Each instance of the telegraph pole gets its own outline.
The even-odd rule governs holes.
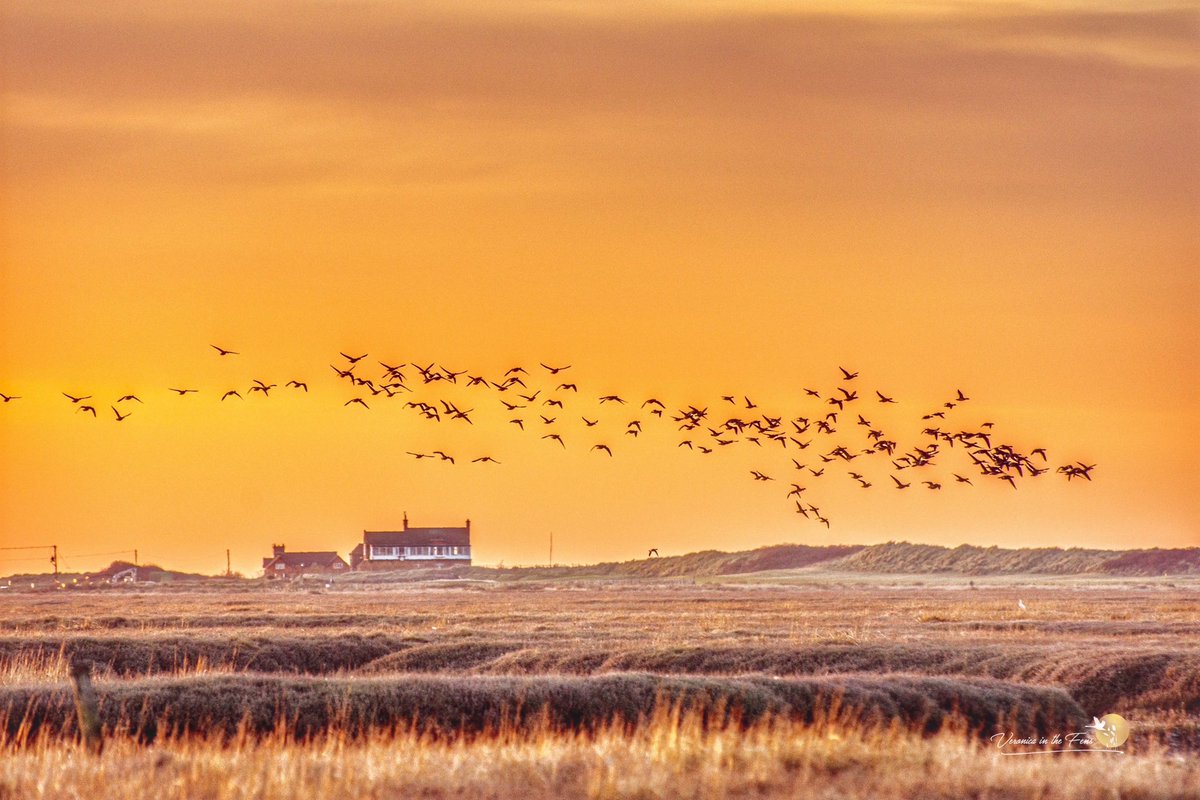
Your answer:
[[[231,577],[232,573],[231,570],[231,566],[230,549],[226,549],[227,565],[226,573],[226,577]]]

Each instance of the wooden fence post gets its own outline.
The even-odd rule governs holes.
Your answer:
[[[71,675],[74,691],[74,696],[81,737],[85,748],[98,755],[102,752],[103,746],[102,730],[97,697],[91,678],[91,663],[86,661],[77,661],[72,664]]]

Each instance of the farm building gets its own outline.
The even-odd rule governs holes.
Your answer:
[[[290,578],[306,575],[336,575],[349,571],[349,565],[336,552],[330,551],[300,552],[286,552],[284,544],[273,545],[273,556],[263,559],[264,577],[269,579],[280,578]]]
[[[363,531],[363,540],[351,551],[350,568],[357,570],[384,570],[423,567],[471,566],[470,520],[462,527],[410,527],[405,514],[402,531]]]

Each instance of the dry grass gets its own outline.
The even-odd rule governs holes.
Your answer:
[[[7,739],[0,761],[0,797],[307,797],[311,796],[546,797],[552,796],[1081,797],[1196,797],[1195,753],[1200,752],[1200,609],[1195,581],[1071,581],[1058,585],[970,585],[960,578],[874,588],[862,582],[775,585],[554,581],[481,584],[261,589],[29,593],[8,595],[0,632],[0,703]],[[1124,756],[1002,757],[984,743],[987,732],[1011,726],[1021,736],[1110,712],[1126,715],[1134,729]],[[65,675],[73,657],[96,662],[106,724],[117,733],[101,759],[87,758],[74,746]],[[151,791],[128,775],[147,775]],[[836,725],[825,718],[842,703]],[[667,724],[671,708],[684,720]]]
[[[144,798],[210,798],[214,800],[351,797],[362,798],[642,798],[793,797],[951,800],[966,797],[1051,800],[1071,798],[1192,798],[1200,794],[1200,764],[1158,751],[1135,756],[1090,753],[1056,756],[1006,757],[996,748],[952,729],[926,738],[895,727],[848,724],[836,715],[805,724],[769,716],[750,726],[706,724],[701,717],[663,708],[641,726],[609,725],[594,731],[502,728],[473,737],[440,737],[409,730],[381,732],[361,740],[334,735],[297,743],[284,729],[264,739],[246,737],[229,741],[198,736],[175,737],[146,747],[125,736],[111,741],[102,756],[90,756],[72,743],[49,737],[5,753],[0,760],[0,799],[85,797],[95,800],[140,800]]]
[[[893,723],[923,733],[939,732],[953,717],[982,738],[1002,730],[1019,730],[1038,735],[1080,729],[1088,717],[1063,690],[979,679],[952,679],[905,675],[849,675],[791,679],[764,677],[693,677],[627,673],[600,676],[472,677],[423,675],[334,679],[273,676],[255,674],[149,678],[99,683],[99,715],[105,729],[122,731],[148,742],[164,732],[266,735],[284,724],[295,737],[307,738],[337,730],[360,736],[376,728],[416,728],[449,734],[476,733],[507,723],[520,729],[539,721],[575,731],[594,730],[609,723],[640,724],[664,703],[719,723],[731,718],[749,724],[771,715],[809,723],[836,706],[846,719],[870,724]],[[0,688],[0,707],[6,710],[8,724],[0,724],[0,736],[18,742],[41,734],[70,735],[77,729],[70,690],[60,685],[44,684]]]

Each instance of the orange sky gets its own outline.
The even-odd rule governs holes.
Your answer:
[[[872,543],[899,538],[943,545],[1200,546],[1200,15],[1195,4],[504,3],[504,11],[368,2],[5,4],[0,150],[0,392],[23,398],[0,406],[0,546],[58,543],[68,568],[96,568],[137,547],[142,560],[210,572],[233,550],[235,568],[252,572],[272,543],[347,553],[361,530],[472,521],[477,562],[540,563],[553,530],[556,561],[582,562],[775,543]],[[1099,464],[1090,485],[1047,474],[1014,490],[1001,483],[891,490],[887,461],[864,462],[875,487],[861,491],[841,464],[808,482],[830,529],[797,517],[785,495],[799,454],[744,443],[705,457],[676,446],[684,435],[634,409],[596,405],[601,393],[709,405],[715,419],[733,414],[720,395],[751,395],[762,411],[787,417],[830,410],[804,401],[802,386],[833,392],[840,364],[860,370],[858,407],[849,408],[838,435],[821,441],[862,446],[849,412],[865,414],[907,447],[923,443],[921,417],[962,388],[972,397],[949,430],[970,430],[985,419],[1001,441],[1049,450],[1051,466],[1078,459]],[[341,405],[355,395],[329,368],[340,351],[371,354],[363,374],[380,372],[377,361],[437,363],[498,378],[510,366],[573,363],[563,377],[580,385],[555,427],[517,432],[494,392],[419,388],[420,399],[455,398],[476,409],[476,425],[417,419],[401,402],[373,402],[371,411]],[[219,403],[225,389],[308,379],[311,391]],[[906,476],[953,482],[970,464],[948,449],[926,473]],[[132,390],[146,400],[118,425],[108,409]],[[94,394],[99,419],[77,413],[60,392]],[[450,451],[460,464],[415,461],[405,451]],[[634,441],[625,424],[639,417],[648,433]],[[875,388],[901,400],[894,408],[872,400]],[[0,574],[37,564],[0,559]],[[177,398],[166,387],[190,385],[201,394]],[[222,360],[210,342],[242,353]],[[460,463],[490,453],[503,463]],[[540,435],[559,430],[565,450]],[[586,430],[579,415],[605,414]]]

